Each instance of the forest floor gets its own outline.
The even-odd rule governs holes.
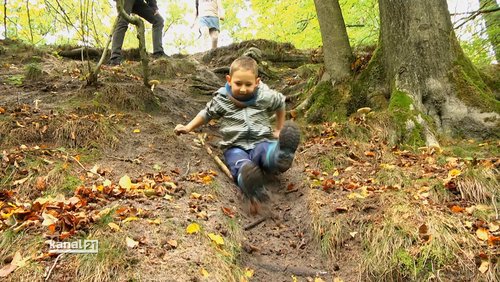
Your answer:
[[[0,278],[7,281],[348,281],[412,280],[498,281],[500,248],[498,170],[500,163],[500,140],[441,140],[442,148],[418,148],[390,145],[383,121],[364,114],[351,116],[347,121],[310,125],[298,118],[303,135],[293,166],[289,171],[270,180],[267,187],[272,200],[254,216],[233,183],[219,168],[205,148],[210,147],[219,157],[217,122],[212,122],[194,134],[177,136],[172,132],[176,124],[189,122],[212,96],[193,93],[194,76],[228,64],[227,54],[194,54],[150,61],[152,77],[161,81],[152,91],[142,85],[138,61],[127,61],[120,67],[103,66],[98,87],[85,87],[86,62],[62,58],[52,51],[39,50],[10,41],[0,41],[0,258]],[[290,98],[289,109],[309,92],[304,87],[317,73],[307,73],[299,66],[289,67],[268,62],[266,83],[289,96],[304,92],[297,100]],[[83,240],[98,240],[98,252],[93,254],[51,253],[59,242]],[[213,73],[212,79],[223,85],[223,75]],[[206,62],[206,55],[217,56]]]

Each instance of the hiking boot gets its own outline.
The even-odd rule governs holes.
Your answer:
[[[165,58],[169,58],[169,56],[162,51],[158,52],[156,52],[152,54],[152,57],[155,59]]]
[[[286,121],[283,127],[280,132],[278,144],[275,150],[274,155],[275,164],[279,172],[284,172],[290,168],[292,164],[294,157],[295,152],[300,142],[300,130],[298,126],[294,122],[290,121]]]
[[[240,172],[237,179],[238,185],[242,191],[246,198],[260,202],[264,202],[270,199],[264,187],[264,174],[261,168],[252,162],[248,162],[240,168]]]
[[[121,64],[121,58],[117,57],[118,58],[113,58],[109,60],[108,65],[111,66],[120,66]]]

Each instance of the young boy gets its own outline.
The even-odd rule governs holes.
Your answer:
[[[292,121],[285,122],[285,98],[282,94],[272,90],[258,79],[258,66],[255,60],[249,57],[240,57],[233,62],[230,67],[230,74],[226,76],[227,84],[218,90],[217,94],[197,116],[186,125],[178,124],[174,130],[177,135],[187,133],[206,123],[213,118],[220,118],[220,130],[223,136],[221,143],[224,153],[225,161],[229,168],[237,185],[247,198],[261,202],[269,200],[264,188],[264,173],[284,172],[290,168],[300,140],[300,130]],[[273,132],[270,122],[270,116],[274,111],[276,115],[276,126]],[[274,140],[278,137],[278,141]]]

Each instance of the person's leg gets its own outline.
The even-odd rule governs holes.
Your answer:
[[[277,141],[262,142],[257,145],[250,156],[251,160],[259,165],[267,172],[284,172],[290,168],[293,162],[295,152],[300,142],[300,130],[292,121],[286,121],[280,133],[279,140]]]
[[[155,11],[143,1],[137,1],[136,5],[134,5],[133,12],[146,20],[152,24],[152,32],[153,50],[153,54],[164,54],[162,43],[163,30],[164,24],[164,20],[158,12],[155,16]]]
[[[209,32],[211,40],[211,44],[212,42],[211,48],[213,49],[217,48],[218,42],[219,31],[217,29],[212,28]]]
[[[112,36],[112,45],[110,59],[111,63],[119,64],[121,57],[121,52],[125,34],[128,28],[128,23],[123,17],[119,16],[118,22]],[[124,0],[124,9],[127,14],[130,14],[134,5],[135,0]]]
[[[237,183],[237,181],[241,167],[246,163],[251,161],[248,152],[238,147],[231,147],[224,152],[224,156],[225,162],[229,168],[235,182]]]
[[[249,157],[250,152],[237,147],[227,149],[224,153],[225,163],[228,165],[234,180],[241,191],[248,199],[254,199],[262,202],[268,200],[269,196],[266,194],[263,186],[264,182],[264,176],[262,171],[259,166],[252,162]]]
[[[210,35],[209,28],[206,26],[200,25],[201,38],[202,42],[202,51],[205,51],[210,49]]]

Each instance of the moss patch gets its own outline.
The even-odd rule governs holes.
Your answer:
[[[320,123],[326,121],[345,120],[347,114],[345,106],[345,97],[344,92],[347,90],[341,85],[333,88],[330,81],[319,82],[312,94],[314,100],[311,107],[309,109],[306,116],[307,121],[311,123]]]
[[[419,114],[418,111],[414,110],[412,105],[413,103],[412,99],[405,93],[396,89],[391,95],[390,103],[388,109],[396,128],[399,141],[412,146],[421,146],[425,145],[423,134],[423,126],[418,122],[416,118]]]
[[[380,47],[375,50],[371,59],[366,69],[356,78],[352,81],[352,91],[349,102],[347,104],[347,114],[349,115],[353,113],[358,109],[362,107],[369,106],[375,109],[382,109],[387,107],[387,100],[384,89],[379,86],[384,84],[385,77],[385,73],[381,59],[382,54],[382,50]]]
[[[497,101],[489,88],[484,82],[479,72],[464,55],[460,55],[454,64],[448,75],[451,81],[454,83],[456,92],[459,99],[467,105],[478,109],[485,112],[493,112],[500,113],[500,101]]]

